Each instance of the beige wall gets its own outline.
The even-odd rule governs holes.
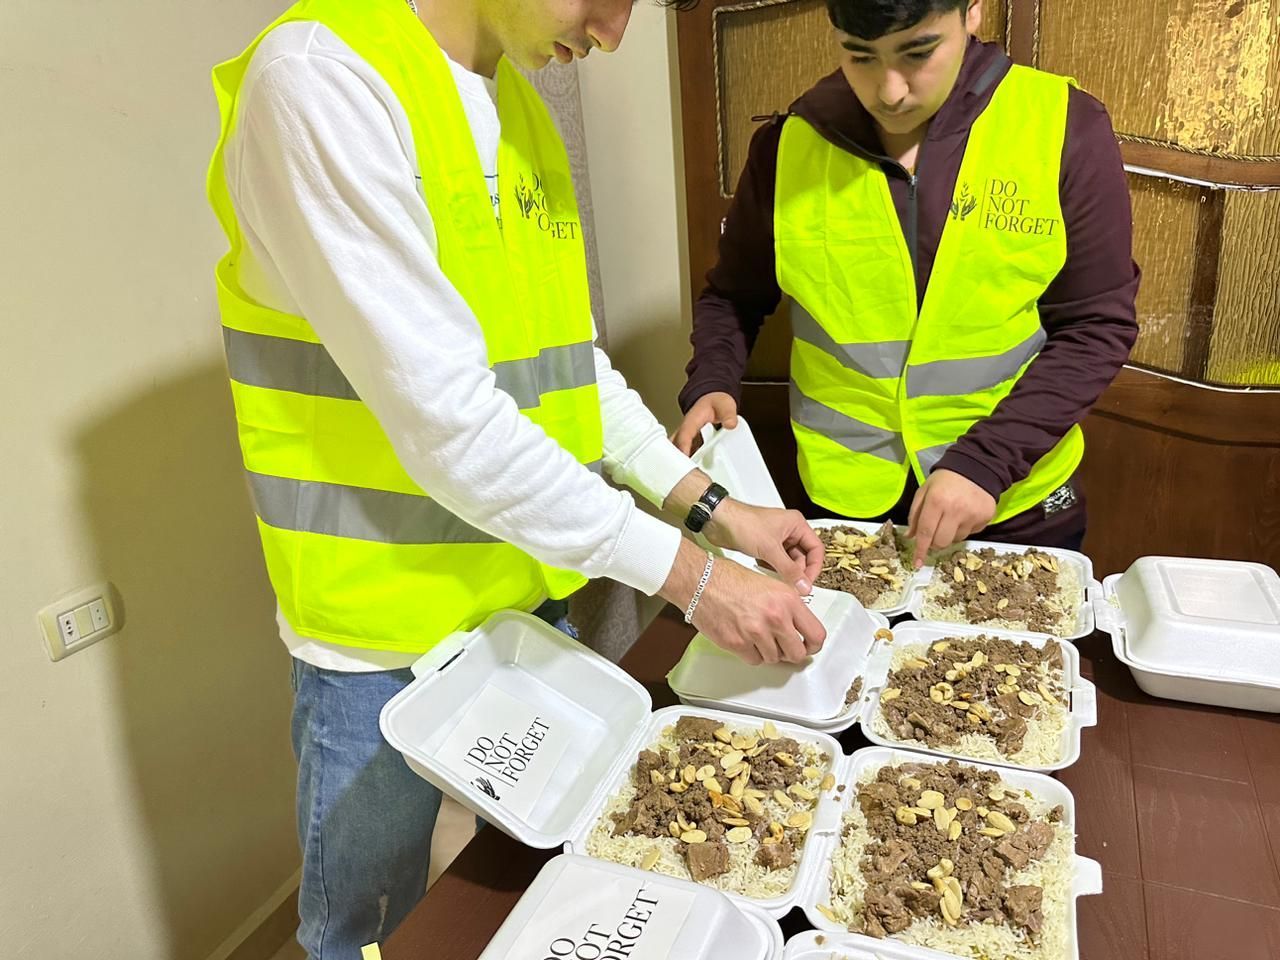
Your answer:
[[[94,3],[5,0],[0,5],[0,359],[0,650],[0,955],[15,960],[204,958],[288,882],[298,863],[293,828],[287,655],[273,632],[272,607],[238,464],[210,268],[225,246],[203,198],[203,172],[217,128],[208,68],[240,47],[285,4],[268,0],[220,0],[216,3],[128,0]],[[113,580],[122,593],[128,621],[123,633],[55,665],[47,659],[35,622],[36,610],[74,588],[101,579]]]
[[[674,14],[648,1],[636,5],[621,48],[613,55],[594,54],[580,64],[579,74],[609,349],[614,364],[642,394],[651,408],[673,430],[678,424],[677,394],[684,383],[683,368],[689,356],[690,298],[685,266],[687,245],[684,212],[683,148],[679,135],[679,99]]]

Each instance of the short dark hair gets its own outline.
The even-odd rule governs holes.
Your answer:
[[[972,0],[826,0],[831,23],[844,33],[867,40],[875,40],[887,34],[912,27],[933,14],[956,10],[964,12]]]

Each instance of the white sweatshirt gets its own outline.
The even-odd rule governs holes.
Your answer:
[[[679,530],[640,511],[629,495],[612,489],[519,413],[511,397],[495,388],[481,329],[471,310],[439,268],[433,223],[418,178],[419,167],[408,119],[391,90],[373,68],[325,26],[297,21],[274,29],[254,53],[241,89],[239,121],[225,152],[226,178],[245,241],[241,272],[247,294],[271,308],[306,317],[340,368],[383,427],[407,473],[436,500],[472,525],[521,548],[543,562],[594,577],[609,577],[653,595],[670,573],[681,537]],[[694,465],[668,442],[663,428],[597,347],[595,356],[604,431],[604,466],[610,475],[659,505]],[[498,213],[496,84],[450,63]],[[294,656],[325,668],[356,671],[404,667],[416,659],[411,655],[359,649],[298,636],[278,617],[285,641]]]

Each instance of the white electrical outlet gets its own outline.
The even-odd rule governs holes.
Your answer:
[[[122,608],[114,587],[109,583],[99,583],[71,593],[41,610],[38,616],[50,658],[56,662],[119,631],[123,624]]]

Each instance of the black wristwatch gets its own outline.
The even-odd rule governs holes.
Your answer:
[[[693,504],[685,521],[685,526],[694,533],[699,533],[711,519],[714,511],[724,499],[728,498],[728,490],[713,481],[695,504]]]

